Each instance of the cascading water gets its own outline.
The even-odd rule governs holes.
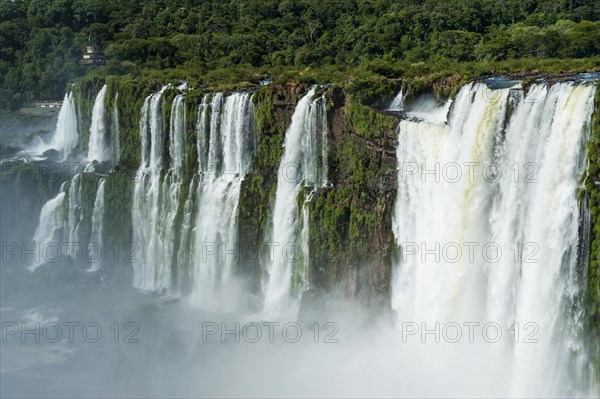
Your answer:
[[[286,133],[284,145],[284,152],[278,172],[277,188],[273,213],[271,240],[275,244],[272,256],[267,263],[268,280],[265,289],[264,311],[268,315],[290,315],[294,318],[297,312],[301,293],[308,288],[308,213],[304,205],[299,213],[297,202],[303,186],[313,190],[327,185],[327,117],[324,96],[313,100],[317,89],[313,87],[298,103],[292,117],[291,124]]]
[[[180,94],[175,97],[173,102],[171,111],[170,128],[169,152],[170,158],[170,169],[177,178],[181,179],[181,171],[185,149],[185,130],[186,124],[185,101],[185,95]]]
[[[65,199],[64,183],[62,189],[57,196],[44,204],[41,211],[38,224],[32,241],[41,248],[46,248],[51,243],[61,241],[59,235],[64,224],[61,216],[61,212]],[[33,262],[29,267],[29,270],[33,271],[44,263],[45,259],[41,255],[42,251],[37,251],[37,255]]]
[[[193,256],[193,246],[195,241],[194,230],[194,223],[196,190],[197,176],[193,176],[188,189],[188,194],[183,209],[183,213],[182,224],[179,233],[180,241],[177,256],[177,269],[175,274],[178,292],[189,292],[191,283],[191,268]]]
[[[170,265],[176,262],[175,221],[178,211],[178,204],[181,185],[182,173],[182,165],[185,152],[186,129],[185,94],[178,94],[174,99],[171,109],[169,137],[169,167],[163,181],[160,182],[161,188],[161,193],[158,214],[158,223],[157,230],[160,235],[159,240],[162,246],[162,261]],[[172,274],[171,267],[168,272]]]
[[[100,179],[96,190],[96,194],[90,219],[84,220],[84,212],[82,200],[83,176],[93,171],[88,168],[82,173],[78,173],[68,181],[62,184],[59,194],[44,205],[40,214],[38,226],[34,235],[33,242],[40,248],[36,258],[29,268],[32,270],[50,260],[52,264],[63,255],[68,255],[72,259],[76,259],[76,255],[90,249],[81,240],[87,238],[83,232],[89,226],[91,231],[90,241],[94,246],[95,250],[103,250],[102,229],[104,214],[104,178]],[[90,271],[96,270],[101,266],[95,262],[91,266]],[[95,254],[91,252],[87,258],[92,259]]]
[[[78,242],[79,236],[79,230],[83,215],[81,209],[81,186],[82,174],[80,173],[72,178],[70,182],[67,197],[68,204],[66,225],[65,238],[70,242]]]
[[[117,93],[114,100],[113,104],[112,119],[113,117],[112,126],[112,131],[114,138],[112,142],[112,153],[114,157],[114,162],[119,162],[121,154],[120,141],[120,126],[118,105],[118,93]]]
[[[249,168],[252,153],[255,147],[255,125],[253,105],[249,93],[235,93],[225,97],[222,93],[205,96],[200,106],[197,126],[198,134],[199,175],[192,178],[183,209],[179,209],[183,161],[186,150],[186,130],[185,94],[179,94],[174,98],[171,109],[168,170],[161,179],[161,170],[166,163],[160,151],[163,133],[161,92],[149,96],[144,102],[140,127],[142,138],[142,163],[138,171],[134,192],[133,216],[134,240],[140,249],[140,263],[134,266],[134,286],[143,289],[175,293],[191,291],[191,301],[205,308],[227,307],[227,301],[218,298],[218,289],[229,281],[237,257],[231,256],[222,264],[219,258],[207,256],[206,245],[233,249],[237,244],[237,212],[241,182]],[[175,226],[175,218],[181,213],[181,226]]]
[[[577,196],[585,164],[584,151],[595,87],[588,84],[562,83],[532,85],[526,96],[519,86],[491,89],[482,84],[466,85],[452,103],[437,107],[433,96],[405,102],[398,131],[398,194],[392,227],[401,251],[393,268],[392,303],[400,321],[460,323],[463,337],[459,344],[432,343],[431,323],[426,344],[410,340],[373,309],[315,295],[302,311],[302,340],[290,345],[293,332],[280,327],[271,328],[253,321],[295,318],[300,296],[314,277],[309,275],[308,249],[310,195],[327,184],[327,103],[314,87],[299,103],[286,133],[269,230],[262,239],[280,244],[272,247],[273,263],[265,263],[264,312],[256,314],[251,294],[240,298],[244,275],[235,273],[239,258],[238,212],[241,190],[257,143],[253,102],[249,93],[204,95],[197,118],[197,143],[190,143],[186,111],[195,95],[184,87],[150,95],[144,103],[140,125],[141,164],[135,177],[132,210],[134,253],[120,253],[123,267],[131,254],[135,287],[174,295],[191,293],[189,301],[146,295],[124,284],[125,267],[108,268],[115,252],[104,247],[106,262],[83,266],[83,248],[88,239],[101,247],[120,226],[129,226],[120,209],[111,210],[127,202],[130,192],[119,202],[122,173],[129,174],[130,158],[105,175],[107,165],[78,165],[75,173],[42,208],[33,239],[40,248],[32,264],[29,242],[25,248],[30,274],[21,265],[24,254],[2,252],[11,262],[2,265],[2,321],[32,331],[39,322],[39,341],[51,341],[54,325],[63,326],[60,342],[34,342],[36,334],[22,335],[5,327],[0,357],[4,396],[82,396],[90,392],[108,396],[147,395],[207,396],[271,395],[330,396],[598,396],[589,368],[594,350],[584,342],[582,310],[592,223],[586,199]],[[112,161],[118,159],[118,109],[111,104],[105,111],[105,147]],[[45,258],[74,240],[78,255],[52,266]],[[503,340],[488,346],[482,339],[481,326],[493,321],[502,328]],[[321,322],[317,331],[303,326],[322,319],[323,314],[340,326],[337,345],[325,345],[332,331]],[[364,269],[337,274],[335,278],[354,280],[356,299],[365,293]],[[91,345],[81,327],[90,320],[102,327],[104,341]],[[67,320],[80,321],[74,342],[66,342]],[[464,322],[479,323],[473,344],[463,345],[469,338]],[[249,345],[255,325],[261,327],[263,345]],[[138,345],[121,345],[114,351],[114,339],[142,338]],[[10,181],[11,186],[27,195],[37,193]],[[198,163],[190,167],[188,155],[194,158],[197,145]],[[440,328],[436,336],[448,340],[448,331]],[[219,327],[212,340],[205,327]],[[251,222],[242,228],[254,240]],[[233,319],[245,322],[235,334]],[[255,384],[267,374],[272,384]],[[37,381],[40,389],[22,390]],[[533,330],[536,343],[525,343]],[[138,336],[125,326],[140,327]],[[76,143],[65,155],[71,159]],[[44,183],[43,191],[57,189]],[[231,375],[242,375],[233,385]],[[189,302],[202,308],[190,310]],[[251,183],[261,182],[257,173]]]
[[[592,110],[595,86],[588,84],[561,83],[550,86],[543,84],[532,85],[526,97],[517,87],[491,90],[482,83],[462,87],[451,109],[447,123],[429,120],[423,113],[420,120],[403,120],[398,127],[398,193],[392,228],[402,252],[394,268],[392,287],[392,305],[401,321],[498,323],[505,332],[520,328],[521,339],[536,328],[538,343],[508,342],[508,346],[496,346],[492,352],[497,374],[508,373],[509,382],[506,393],[518,396],[539,395],[571,396],[581,394],[588,375],[586,352],[581,342],[582,312],[579,301],[585,282],[580,271],[585,265],[577,265],[580,211],[577,196],[578,183],[584,169],[584,144]]]
[[[166,86],[162,90],[147,97],[144,102],[141,112],[140,130],[141,138],[141,163],[136,175],[132,210],[133,240],[139,248],[139,262],[134,263],[134,278],[133,285],[138,288],[146,290],[169,290],[171,286],[171,258],[167,248],[169,237],[165,237],[165,233],[171,234],[161,222],[162,216],[160,212],[161,172],[163,164],[162,149],[163,140],[162,95]]]
[[[59,194],[44,205],[34,239],[35,245],[41,245],[42,252],[50,245],[58,244],[67,247],[69,257],[74,258],[81,239],[81,227],[90,227],[91,233],[91,241],[102,246],[101,227],[103,214],[104,178],[98,185],[95,203],[90,226],[82,226],[83,217],[82,204],[82,173],[78,173],[68,181],[64,183]],[[105,115],[104,102],[107,88],[105,84],[96,97],[92,113],[92,118],[88,156],[88,160],[104,161],[110,159],[112,150],[107,143],[107,127],[105,121]],[[60,111],[56,131],[50,146],[62,152],[64,161],[75,147],[78,139],[77,122],[73,93],[69,92],[66,96]],[[44,259],[36,259],[30,267],[32,270],[44,263]],[[84,173],[94,173],[94,165],[90,163],[84,168]],[[115,119],[114,128],[118,130],[118,119]],[[90,270],[94,270],[100,265],[94,264]],[[63,214],[63,206],[67,212]]]
[[[210,100],[205,96],[199,109],[198,132],[199,177],[197,199],[198,205],[195,230],[192,301],[205,308],[214,309],[235,309],[237,300],[232,293],[236,290],[231,287],[231,278],[236,262],[240,261],[237,236],[237,217],[241,183],[250,166],[251,157],[256,145],[256,125],[252,100],[248,93],[234,93],[225,97],[220,93],[215,93]],[[189,217],[192,209],[187,209],[185,218]]]
[[[48,149],[56,149],[60,154],[62,160],[66,160],[69,155],[77,144],[78,138],[78,130],[77,117],[73,92],[69,91],[65,95],[58,117],[56,128],[54,134],[50,143],[34,149],[37,152],[42,152]]]
[[[107,143],[107,135],[108,131],[105,116],[105,108],[104,103],[107,90],[107,86],[105,84],[97,95],[93,107],[87,158],[89,162],[96,160],[96,161],[101,162],[111,159],[110,147]]]
[[[103,227],[105,210],[104,199],[104,194],[105,180],[103,177],[99,182],[93,209],[91,223],[91,234],[90,243],[101,250],[103,249]],[[101,266],[99,262],[95,262],[90,269],[90,271],[97,271]]]
[[[400,111],[403,110],[404,106],[404,101],[403,92],[401,89],[389,105],[388,110]]]

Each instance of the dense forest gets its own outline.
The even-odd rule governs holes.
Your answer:
[[[214,76],[258,71],[271,76],[293,68],[332,69],[339,71],[358,69],[385,76],[415,75],[463,63],[487,64],[525,58],[534,66],[541,58],[556,60],[588,59],[586,66],[597,66],[600,54],[600,1],[593,0],[282,0],[1,0],[0,5],[0,109],[15,109],[37,99],[56,99],[62,96],[68,81],[86,74],[136,74],[153,70],[172,70],[197,76]],[[109,61],[104,67],[85,67],[78,64],[90,36],[103,46]]]

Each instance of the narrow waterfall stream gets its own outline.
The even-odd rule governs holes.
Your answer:
[[[99,182],[92,213],[91,226],[91,232],[90,243],[95,246],[95,250],[99,251],[98,253],[101,258],[104,246],[103,233],[103,227],[105,216],[105,185],[106,181],[103,177]],[[94,262],[89,271],[97,271],[101,266],[101,262]]]
[[[56,127],[53,136],[49,143],[41,143],[37,142],[31,150],[32,152],[41,153],[49,149],[53,149],[59,152],[61,160],[65,161],[77,145],[79,135],[74,95],[72,91],[68,90],[65,96],[59,113]]]
[[[105,118],[105,105],[104,105],[107,88],[105,84],[101,89],[96,97],[93,108],[87,158],[89,162],[96,160],[96,161],[101,162],[110,159],[110,147],[108,146],[107,139],[108,127]]]
[[[298,196],[304,186],[310,190],[325,186],[327,182],[327,117],[324,97],[313,98],[317,89],[313,86],[297,105],[292,118],[291,124],[286,133],[284,145],[284,153],[278,170],[277,187],[273,212],[271,238],[274,248],[267,262],[268,279],[265,289],[265,298],[264,309],[266,314],[271,316],[284,314],[295,318],[298,310],[300,296],[308,287],[308,216],[304,206],[298,210]]]

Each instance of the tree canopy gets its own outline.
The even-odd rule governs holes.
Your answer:
[[[35,99],[54,99],[62,96],[68,81],[84,74],[90,69],[78,64],[91,32],[100,41],[109,60],[106,70],[115,74],[131,72],[137,68],[153,69],[178,68],[205,72],[241,66],[274,67],[330,66],[345,68],[365,64],[393,64],[398,61],[415,63],[446,59],[457,62],[484,62],[526,57],[553,58],[584,58],[600,55],[600,2],[594,0],[226,0],[0,0],[0,108],[16,108]]]

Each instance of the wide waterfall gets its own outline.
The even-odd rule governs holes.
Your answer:
[[[256,130],[254,116],[254,107],[249,93],[234,93],[225,97],[220,93],[215,93],[210,99],[206,95],[200,106],[197,123],[199,170],[199,176],[197,198],[197,214],[195,228],[193,279],[193,291],[192,300],[204,308],[227,310],[238,306],[232,275],[237,264],[243,260],[238,248],[237,219],[241,182],[249,170],[251,157],[256,145]],[[188,207],[186,215],[192,212]]]
[[[453,97],[442,102],[431,93],[415,94],[408,81],[389,109],[373,109],[336,87],[267,84],[252,91],[213,92],[197,83],[159,86],[139,102],[139,120],[128,120],[132,92],[140,87],[108,83],[98,93],[76,90],[65,98],[54,141],[72,144],[56,146],[65,161],[55,162],[48,157],[1,158],[2,216],[30,217],[17,234],[3,226],[1,297],[2,338],[1,363],[2,393],[26,393],[30,396],[187,396],[598,397],[597,346],[586,300],[595,275],[593,252],[597,238],[594,159],[585,159],[596,137],[592,117],[597,85],[580,77],[553,83],[538,80],[525,88],[522,82],[498,78],[467,84]],[[77,136],[77,106],[81,130],[91,121],[89,148]],[[39,343],[32,332],[39,322]],[[63,337],[54,340],[56,325]]]
[[[577,193],[584,167],[585,149],[595,89],[593,84],[534,84],[525,96],[519,86],[491,89],[480,83],[463,87],[452,105],[446,124],[422,111],[417,119],[406,118],[398,126],[398,193],[392,228],[401,251],[394,269],[392,305],[400,322],[453,323],[496,323],[504,332],[513,331],[513,336],[491,348],[487,354],[499,375],[507,375],[506,395],[575,396],[590,377],[587,362],[587,352],[581,340],[582,324],[582,291],[585,286],[585,264],[578,264],[580,209]]]
[[[304,206],[298,211],[298,197],[304,186],[310,190],[325,186],[327,182],[327,119],[324,97],[313,98],[316,92],[315,86],[298,103],[292,117],[291,124],[286,132],[284,146],[284,153],[278,170],[277,187],[273,212],[272,228],[270,241],[274,247],[266,261],[267,265],[268,279],[265,289],[264,309],[266,314],[271,315],[287,314],[295,317],[299,304],[298,300],[302,292],[308,288],[308,214]]]
[[[94,161],[102,162],[110,159],[110,147],[107,142],[107,132],[108,134],[107,124],[105,118],[105,107],[104,105],[107,88],[105,84],[97,95],[93,107],[91,124],[87,158],[89,162]]]

